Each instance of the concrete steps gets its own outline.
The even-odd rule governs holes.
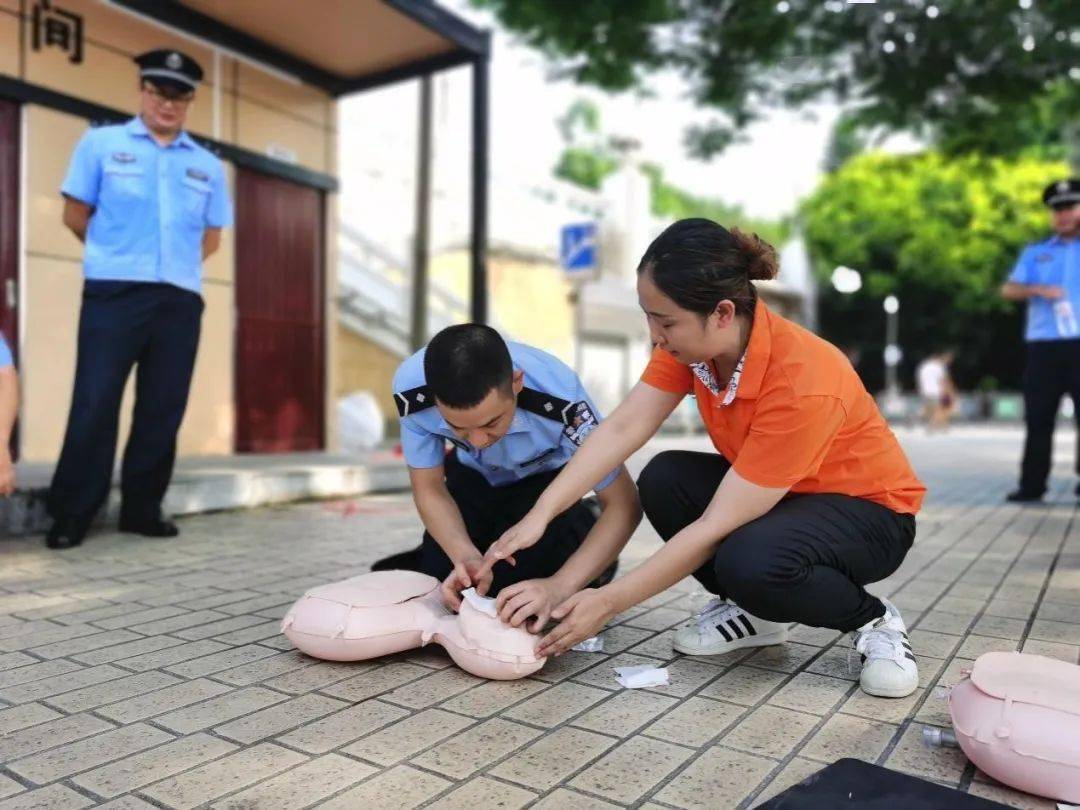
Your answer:
[[[319,453],[267,455],[245,455],[183,459],[179,461],[164,503],[166,515],[185,515],[315,499],[331,499],[407,489],[409,485],[407,468],[400,456],[389,450],[377,450],[359,456]],[[45,532],[51,524],[45,510],[45,498],[54,467],[46,464],[20,464],[17,470],[19,489],[11,498],[0,498],[0,536],[17,536]],[[116,523],[120,506],[119,483],[115,481],[108,502],[96,520],[96,524]]]

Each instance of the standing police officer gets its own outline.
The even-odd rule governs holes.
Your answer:
[[[221,229],[232,223],[223,164],[182,130],[203,71],[192,58],[173,50],[154,50],[135,58],[140,68],[141,113],[125,124],[91,129],[80,139],[61,190],[65,198],[63,221],[86,246],[84,261],[85,282],[79,327],[78,356],[73,397],[63,448],[49,494],[48,510],[55,522],[45,541],[51,549],[78,545],[110,490],[122,393],[133,366],[138,365],[132,426],[123,460],[120,530],[155,537],[174,537],[179,530],[162,516],[161,504],[173,470],[177,434],[186,406],[199,338],[202,310],[201,265],[220,245]]]
[[[1044,496],[1050,467],[1053,431],[1062,395],[1069,392],[1080,418],[1080,250],[1080,178],[1054,182],[1043,192],[1043,201],[1052,211],[1053,237],[1025,248],[1001,292],[1007,300],[1027,301],[1027,365],[1024,378],[1026,436],[1019,488],[1006,497],[1011,502],[1037,502]],[[1080,475],[1080,455],[1078,451],[1076,463]]]

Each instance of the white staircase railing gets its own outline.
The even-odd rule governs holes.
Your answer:
[[[341,224],[339,241],[338,294],[337,299],[339,319],[348,328],[374,341],[386,349],[402,357],[410,353],[410,298],[411,282],[408,263],[366,237],[352,226]],[[469,310],[467,302],[437,283],[429,281],[428,333],[432,334],[452,324],[468,320]]]

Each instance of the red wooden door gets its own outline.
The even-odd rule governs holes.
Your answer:
[[[324,244],[324,202],[322,192],[244,169],[237,169],[236,216],[236,449],[240,452],[287,452],[316,450],[324,448],[325,317],[324,312],[325,257]]]
[[[14,355],[18,358],[18,303],[19,237],[20,159],[20,113],[19,104],[0,98],[0,330]],[[17,457],[17,433],[12,434],[12,453]]]

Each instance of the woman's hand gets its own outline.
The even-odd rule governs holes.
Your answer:
[[[604,627],[608,621],[618,613],[605,588],[595,589],[587,588],[571,596],[559,605],[552,613],[552,618],[559,620],[559,624],[539,642],[536,654],[540,657],[561,654],[583,640],[597,635]]]
[[[500,561],[505,561],[512,565],[516,564],[513,555],[520,550],[530,547],[540,540],[547,528],[548,521],[530,512],[520,521],[502,534],[499,539],[488,548],[484,555],[484,573],[489,573],[495,564]]]
[[[479,595],[485,595],[490,587],[493,579],[489,568],[484,571],[484,559],[478,554],[458,561],[451,572],[441,585],[442,596],[446,605],[455,611],[459,611],[461,606],[461,591],[470,587],[474,587]]]
[[[544,629],[553,611],[568,595],[554,578],[538,578],[517,583],[502,589],[497,598],[496,606],[501,620],[518,628],[532,615],[537,619],[526,629],[533,633],[539,633]]]

